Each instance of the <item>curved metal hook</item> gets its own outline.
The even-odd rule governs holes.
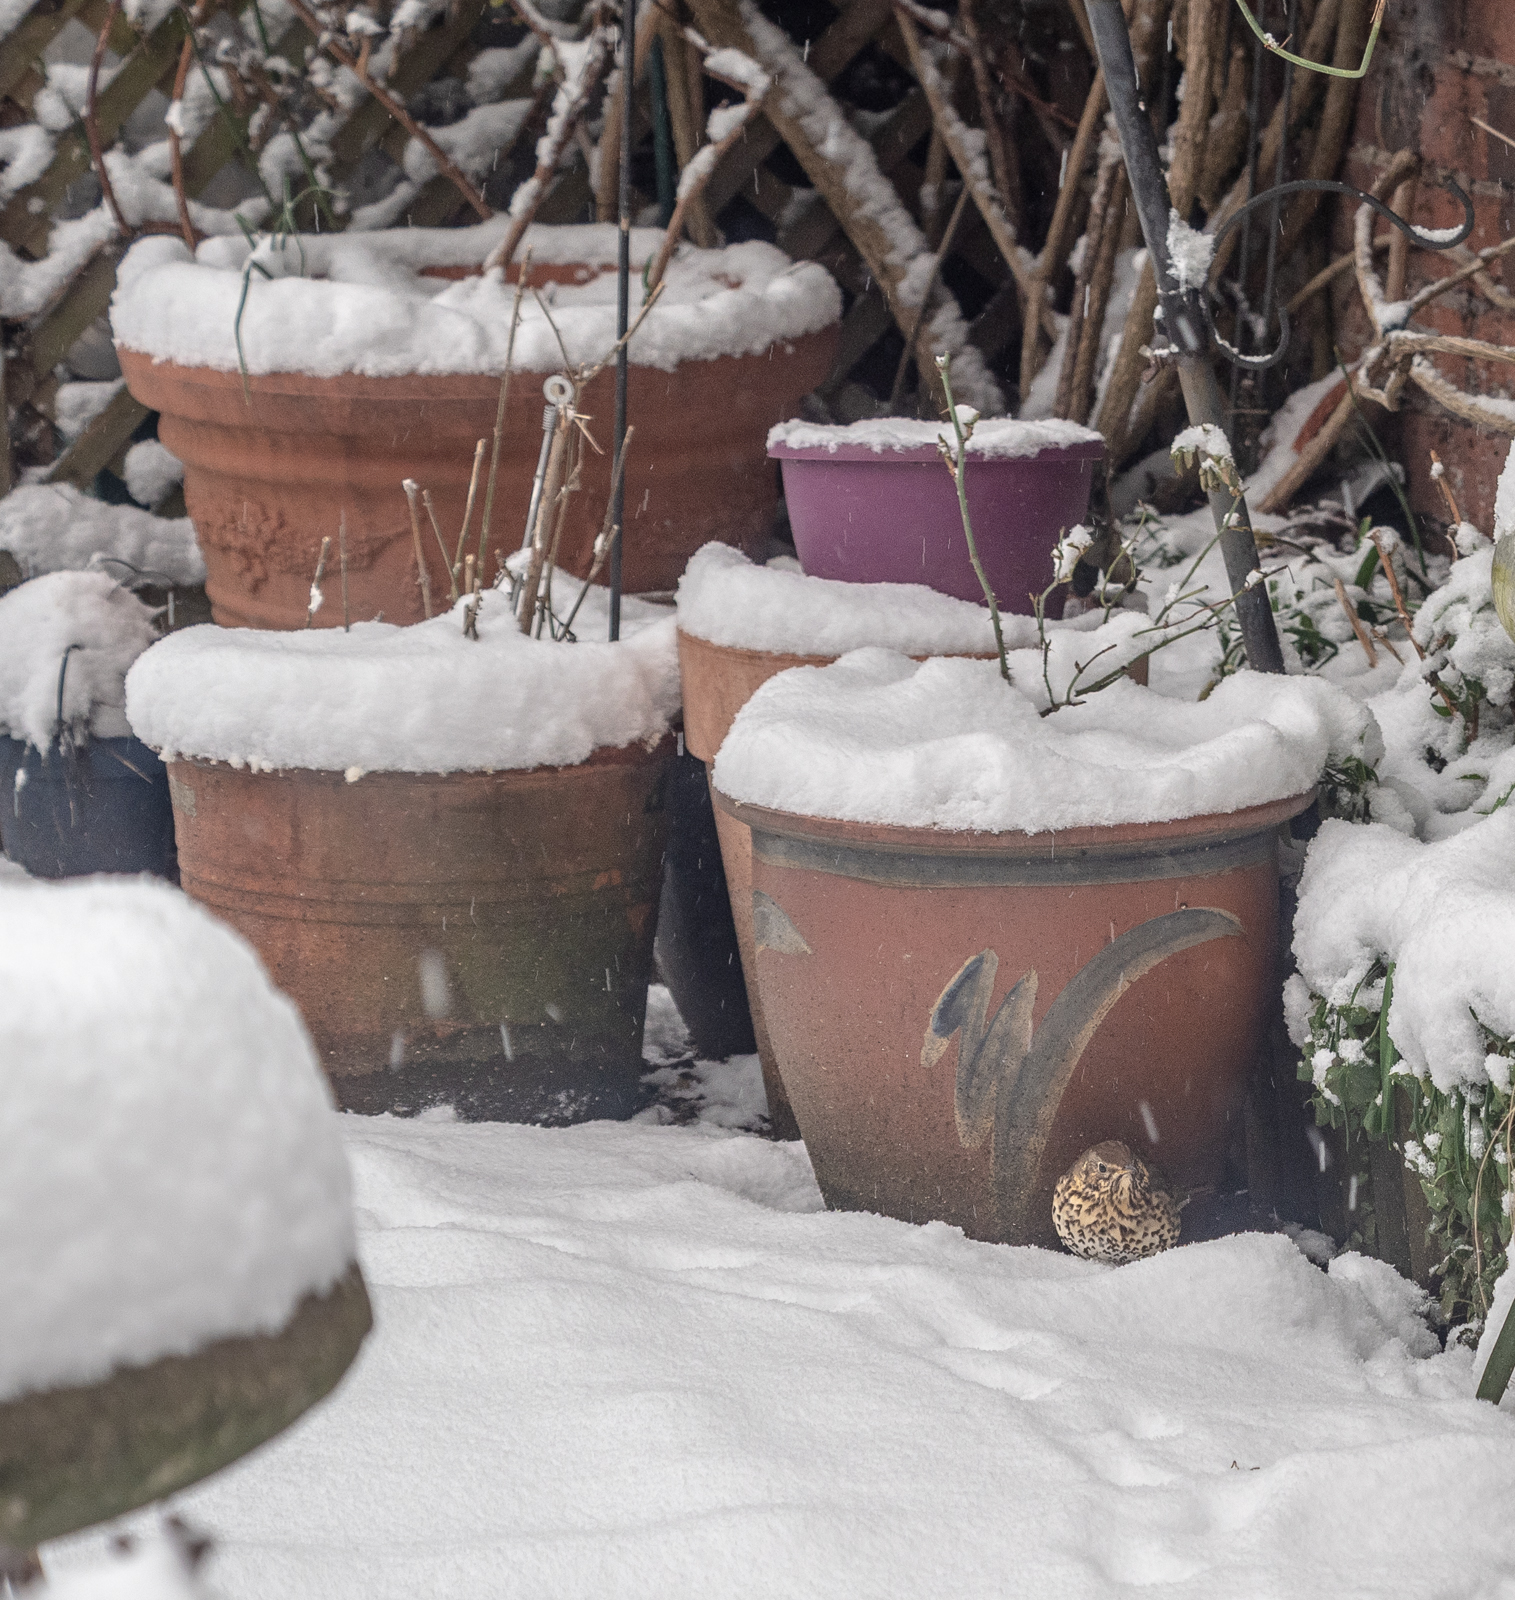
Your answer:
[[[1215,233],[1213,251],[1218,254],[1225,237],[1257,208],[1280,201],[1287,195],[1306,192],[1342,194],[1370,207],[1421,248],[1442,253],[1460,245],[1474,232],[1475,214],[1472,199],[1455,181],[1448,177],[1436,186],[1451,192],[1463,205],[1464,221],[1452,237],[1430,236],[1398,215],[1384,201],[1349,184],[1333,180],[1293,180],[1267,190],[1241,205]],[[1261,356],[1247,356],[1223,338],[1216,326],[1213,314],[1214,286],[1207,283],[1202,301],[1209,332],[1223,356],[1234,365],[1250,370],[1265,370],[1279,364],[1287,354],[1290,338],[1290,326],[1286,310],[1279,306],[1280,339],[1275,349]]]
[[[1211,302],[1215,297],[1213,289],[1207,286],[1207,293],[1201,298],[1210,337],[1220,352],[1232,365],[1252,371],[1268,370],[1282,362],[1288,353],[1291,336],[1291,325],[1287,310],[1282,304],[1278,306],[1279,329],[1279,342],[1273,351],[1257,356],[1246,355],[1223,337],[1215,323]]]
[[[1382,200],[1349,184],[1334,180],[1293,180],[1264,191],[1239,207],[1215,233],[1215,247],[1217,253],[1226,235],[1257,207],[1277,201],[1290,194],[1305,192],[1335,193],[1344,195],[1372,208],[1419,246],[1432,251],[1446,251],[1463,243],[1473,232],[1475,221],[1473,201],[1453,179],[1447,178],[1436,186],[1448,190],[1462,203],[1465,215],[1463,224],[1453,237],[1442,237],[1443,229],[1429,235],[1401,217]]]

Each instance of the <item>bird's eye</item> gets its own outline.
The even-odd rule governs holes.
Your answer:
[[[1107,1164],[1102,1161],[1097,1163],[1097,1169],[1099,1173],[1104,1174],[1109,1171]]]

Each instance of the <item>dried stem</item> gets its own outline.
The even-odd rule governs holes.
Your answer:
[[[1014,220],[1019,221],[1022,201],[1019,166],[1013,159],[995,108],[987,58],[974,9],[975,0],[959,0],[958,17],[967,46],[967,53],[974,82],[993,180]]]
[[[690,62],[700,63],[703,57],[690,45],[677,21],[660,9],[657,21],[667,63],[667,100],[675,153],[680,169],[687,169],[695,159],[703,143],[704,125],[703,109],[697,118],[690,96]],[[702,192],[688,205],[685,223],[690,239],[697,247],[710,248],[718,244],[718,235]]]
[[[522,634],[530,634],[537,607],[542,568],[546,552],[546,541],[543,536],[543,521],[555,509],[559,493],[566,475],[566,458],[572,426],[572,408],[566,405],[560,408],[548,460],[547,473],[530,540],[530,556],[518,612],[519,627]]]
[[[181,136],[176,115],[167,119],[171,162],[171,176],[181,234],[189,250],[193,253],[200,239],[191,219],[184,179]],[[182,109],[188,71],[195,54],[192,38],[186,37],[181,52],[175,80],[173,96],[174,106]]]
[[[487,440],[481,438],[477,441],[472,467],[463,520],[451,569],[455,579],[460,571],[478,490]],[[469,588],[465,582],[464,593]]]
[[[502,377],[494,429],[490,465],[481,524],[478,552],[478,566],[481,574],[486,560],[486,548],[492,520],[492,513],[513,362],[513,353],[520,317],[523,296],[531,270],[531,250],[529,246],[518,270],[504,370]]]
[[[946,258],[950,251],[970,195],[966,184],[960,193],[943,234],[935,256],[925,290],[901,354],[889,400],[889,414],[898,416],[911,361],[918,358],[918,342],[921,329],[933,291]]]
[[[1341,578],[1334,578],[1334,588],[1337,600],[1364,652],[1370,668],[1376,668],[1378,661],[1377,653],[1372,640],[1357,611],[1351,602]]]
[[[498,266],[508,266],[528,229],[596,88],[604,76],[611,62],[610,31],[599,19],[598,11],[590,33],[589,53],[572,85],[565,78],[555,95],[547,129],[538,144],[535,171],[517,190],[511,201],[510,221],[506,234],[483,264],[486,272]]]
[[[1445,477],[1445,468],[1437,451],[1432,449],[1430,453],[1433,466],[1433,476],[1446,502],[1453,527],[1459,526],[1463,520],[1453,492]]]
[[[433,612],[429,574],[424,554],[420,522],[419,489],[414,480],[406,477],[401,484],[406,495],[410,514],[417,565],[418,579],[422,594],[425,619],[430,620]]]
[[[1002,678],[1008,686],[1011,680],[997,600],[979,558],[966,495],[966,447],[972,424],[965,430],[953,398],[950,383],[950,355],[936,357],[947,402],[948,415],[956,440],[955,454],[943,438],[938,440],[938,448],[952,477],[958,500],[961,520],[971,561],[982,588],[991,618]]]
[[[124,238],[132,238],[134,230],[127,223],[116,196],[106,167],[104,147],[99,130],[97,108],[99,74],[110,36],[122,10],[122,0],[112,0],[99,34],[90,63],[83,122],[94,168],[104,197],[119,232]]]
[[[1074,377],[1083,341],[1084,326],[1092,309],[1091,285],[1100,264],[1106,230],[1112,218],[1118,176],[1124,169],[1119,148],[1102,150],[1090,207],[1082,258],[1075,279],[1063,358],[1053,410],[1058,418],[1072,417]]]
[[[748,125],[760,109],[772,85],[772,80],[766,77],[762,87],[742,83],[719,72],[709,74],[746,93],[740,117],[733,118],[733,124],[718,142],[702,149],[694,162],[685,168],[680,177],[675,206],[657,255],[654,259],[647,277],[648,291],[659,288],[691,207],[704,191],[719,164],[745,135]]]
[[[443,538],[432,498],[429,490],[423,489],[421,495],[437,544],[441,552],[444,566],[448,573],[452,603],[456,605],[459,595],[456,579],[450,564],[446,545]]]
[[[305,0],[288,0],[290,7],[322,49],[341,65],[353,72],[363,87],[410,136],[418,140],[438,167],[482,220],[489,220],[494,213],[479,192],[426,129],[413,117],[393,94],[369,75],[366,56],[355,56],[349,47],[322,22]]]
[[[348,570],[346,542],[345,508],[339,513],[339,558],[344,632],[350,631],[350,622],[348,592]]]
[[[569,631],[587,594],[620,532],[619,526],[611,527],[611,520],[618,490],[623,480],[625,459],[635,432],[635,425],[628,425],[613,466],[611,487],[600,532],[595,541],[591,566],[562,628],[564,635]]]
[[[1055,208],[1044,245],[1037,257],[1031,283],[1026,293],[1026,303],[1038,314],[1025,317],[1019,392],[1027,396],[1049,350],[1051,340],[1045,336],[1043,312],[1051,312],[1046,300],[1049,286],[1062,271],[1074,243],[1073,226],[1079,200],[1083,173],[1098,138],[1109,103],[1102,72],[1095,74],[1075,138],[1067,154]]]
[[[319,608],[323,600],[321,585],[325,572],[331,541],[330,536],[323,536],[315,572],[310,589],[306,621],[306,628],[312,627],[314,614]]]

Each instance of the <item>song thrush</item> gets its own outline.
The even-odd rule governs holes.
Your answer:
[[[1121,1141],[1109,1140],[1092,1147],[1081,1156],[1055,1186],[1052,1208],[1054,1226],[1063,1243],[1074,1255],[1119,1265],[1155,1254],[1177,1243],[1180,1230],[1180,1206],[1152,1170]]]

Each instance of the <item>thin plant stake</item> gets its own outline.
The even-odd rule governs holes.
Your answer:
[[[339,514],[339,556],[344,632],[350,631],[350,625],[348,595],[348,575],[345,530],[345,508]]]
[[[531,270],[532,248],[527,246],[518,271],[504,369],[502,376],[480,532],[478,551],[478,569],[482,573],[486,558],[486,548],[491,527],[492,513],[512,369],[514,345],[519,324],[523,296]]]
[[[328,554],[331,541],[329,536],[323,536],[315,573],[311,585],[308,604],[306,623],[307,628],[312,627],[314,614],[320,609],[324,598],[321,585],[325,572]]]
[[[419,583],[421,590],[425,617],[428,621],[432,616],[432,601],[429,576],[424,555],[422,535],[420,525],[419,488],[413,479],[405,478],[402,483],[409,507],[417,564]]]

